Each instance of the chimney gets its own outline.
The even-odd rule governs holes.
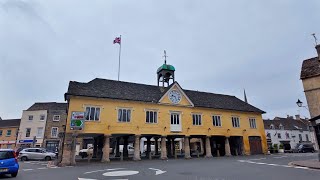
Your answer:
[[[318,61],[320,61],[320,44],[319,44],[315,46],[315,48],[317,51],[318,57]]]
[[[295,115],[296,120],[300,120],[300,115]]]

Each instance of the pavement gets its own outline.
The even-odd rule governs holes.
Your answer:
[[[320,169],[320,161],[318,160],[305,160],[301,161],[295,161],[291,162],[291,164],[296,166],[305,167],[316,169]]]
[[[310,180],[319,179],[320,175],[320,170],[305,167],[295,166],[290,162],[317,160],[317,153],[305,153],[297,154],[291,153],[289,154],[263,155],[228,157],[200,158],[193,158],[189,160],[182,159],[156,160],[143,160],[138,162],[128,161],[119,161],[108,163],[102,163],[94,162],[90,163],[84,162],[79,162],[76,166],[56,167],[58,166],[47,167],[47,162],[41,161],[34,161],[20,162],[20,168],[18,176],[12,179],[20,180],[108,180],[130,180],[148,180],[152,179],[159,180],[222,180],[237,180],[241,179],[252,180],[288,179],[293,180]],[[0,177],[0,179],[11,179],[8,175],[7,177]]]

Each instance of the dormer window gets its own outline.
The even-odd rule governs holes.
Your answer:
[[[271,124],[270,127],[270,129],[275,129],[273,124]]]
[[[280,123],[279,128],[280,130],[284,130],[284,126],[281,124]]]

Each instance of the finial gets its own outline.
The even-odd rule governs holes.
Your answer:
[[[166,54],[166,50],[164,50],[164,56],[163,56],[165,60],[165,65],[166,63],[166,57],[168,57]]]
[[[248,103],[246,93],[244,88],[244,100],[247,104]]]
[[[311,34],[314,38],[315,42],[315,46],[319,45],[318,44],[317,42],[317,38],[314,32],[313,34]]]

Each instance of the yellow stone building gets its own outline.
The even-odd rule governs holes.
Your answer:
[[[0,149],[15,149],[17,142],[17,137],[19,129],[20,123],[20,119],[15,119],[1,120],[0,118]]]
[[[204,92],[183,89],[174,79],[175,68],[165,63],[157,70],[158,80],[158,85],[149,85],[103,79],[97,78],[87,83],[71,81],[64,99],[68,100],[68,114],[62,164],[75,164],[76,139],[89,138],[94,148],[93,156],[107,162],[112,158],[132,158],[140,161],[141,156],[149,158],[159,158],[163,159],[182,156],[186,158],[203,156],[207,157],[267,153],[267,146],[262,117],[263,111],[233,96]],[[72,112],[85,112],[85,122],[82,130],[71,130],[70,123]],[[85,149],[87,142],[81,142]]]

